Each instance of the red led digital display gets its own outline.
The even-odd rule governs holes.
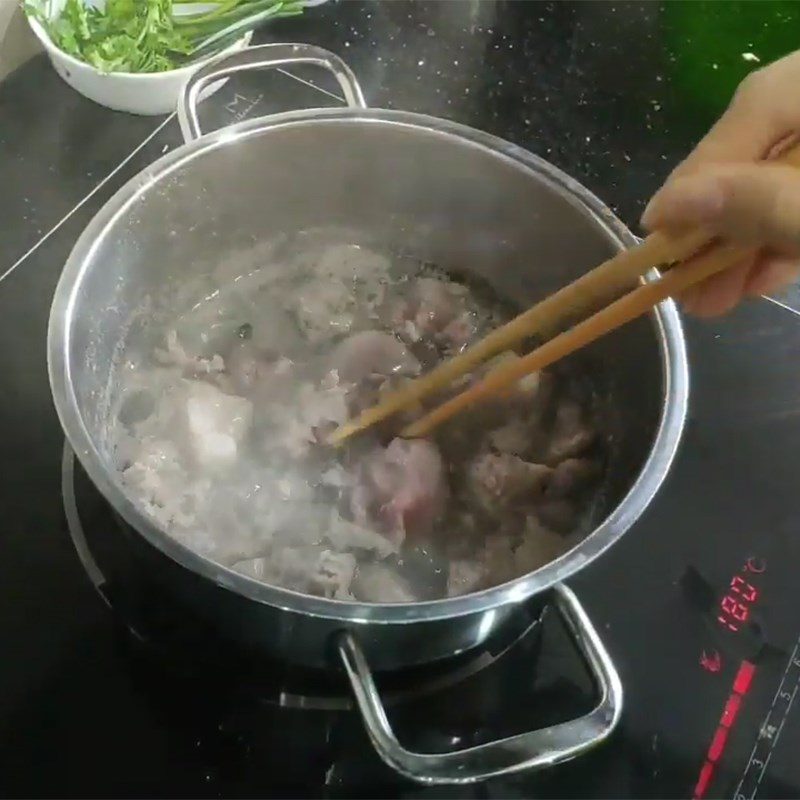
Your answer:
[[[706,794],[714,778],[715,770],[723,756],[729,736],[744,700],[751,687],[757,668],[751,661],[742,660],[733,680],[730,692],[706,753],[706,757],[698,775],[692,796],[696,800],[701,800]],[[728,631],[738,632],[751,616],[752,610],[759,597],[758,578],[766,569],[766,560],[756,557],[750,557],[732,578],[724,594],[720,599],[716,613],[718,622]],[[722,660],[718,650],[708,652],[704,649],[699,664],[708,672],[713,674],[721,672]]]
[[[741,705],[741,695],[735,693],[730,695],[723,712],[720,722],[722,726],[729,728],[732,726]]]
[[[728,728],[721,725],[717,728],[708,750],[707,757],[708,761],[713,763],[718,761],[724,749],[728,734]]]
[[[715,766],[721,759],[725,749],[729,734],[744,698],[750,688],[756,669],[755,665],[748,661],[742,661],[735,677],[732,688],[709,746],[692,795],[693,800],[701,800],[706,793],[714,776]]]
[[[737,673],[733,686],[733,691],[741,695],[745,695],[750,686],[755,670],[755,666],[751,663],[747,661],[743,661]]]
[[[749,619],[753,604],[757,601],[759,595],[758,590],[750,580],[755,580],[755,576],[764,572],[766,565],[763,560],[751,557],[745,563],[739,573],[733,576],[726,593],[720,600],[717,619],[722,626],[733,633],[740,630],[742,625]]]
[[[710,762],[706,761],[700,771],[693,795],[694,800],[698,800],[704,796],[712,779],[714,769],[714,765]]]

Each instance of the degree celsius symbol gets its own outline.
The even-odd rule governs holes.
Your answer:
[[[751,556],[746,561],[743,571],[758,574],[765,572],[766,568],[766,561],[762,558]]]

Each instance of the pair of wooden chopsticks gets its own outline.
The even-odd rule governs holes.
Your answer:
[[[564,322],[612,300],[608,306],[550,340],[527,355],[496,367],[479,382],[448,400],[404,429],[399,435],[410,438],[425,436],[441,423],[475,403],[501,392],[526,375],[546,367],[648,311],[664,299],[680,294],[693,285],[734,265],[754,253],[754,248],[717,242],[707,231],[697,230],[677,236],[656,232],[631,249],[621,252],[488,335],[463,353],[444,362],[430,372],[389,395],[382,401],[341,426],[330,435],[329,443],[336,444],[401,410],[411,407],[426,396],[445,390],[453,381],[496,354],[511,349],[529,336],[552,333]],[[613,299],[652,268],[664,265],[671,268],[656,281],[644,283],[618,299]],[[800,144],[775,159],[800,168]],[[693,256],[691,263],[682,263]]]

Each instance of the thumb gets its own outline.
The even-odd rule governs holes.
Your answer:
[[[800,247],[800,170],[783,164],[743,164],[711,165],[696,174],[669,181],[654,197],[646,210],[642,221],[646,228],[675,228],[702,225],[716,234],[732,240],[761,245],[769,245],[794,250]]]

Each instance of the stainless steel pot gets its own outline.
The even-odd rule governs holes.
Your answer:
[[[126,497],[104,447],[101,403],[113,354],[142,300],[200,274],[210,274],[222,259],[245,258],[255,244],[281,233],[320,227],[342,228],[381,248],[408,251],[438,264],[470,270],[489,281],[498,292],[526,306],[635,240],[600,200],[552,165],[505,141],[447,120],[396,111],[367,109],[353,72],[333,54],[309,45],[267,45],[231,55],[198,71],[184,90],[178,114],[187,144],[155,162],[110,198],[83,233],[69,257],[55,295],[49,327],[48,357],[53,397],[68,440],[92,480],[134,531],[142,556],[166,585],[229,636],[305,665],[330,665],[331,653],[343,662],[371,737],[383,758],[409,777],[428,782],[466,782],[568,759],[607,737],[619,718],[623,692],[612,662],[574,594],[562,582],[610,547],[636,521],[660,486],[675,454],[686,414],[688,379],[685,346],[677,311],[671,302],[595,345],[594,355],[602,360],[621,419],[617,421],[607,517],[578,547],[543,568],[499,587],[458,598],[404,605],[375,605],[327,600],[261,584],[207,560],[174,541]],[[481,644],[506,621],[520,602],[551,591],[597,677],[601,700],[591,715],[562,725],[450,754],[420,754],[407,751],[394,738],[370,673],[442,659]],[[331,71],[341,86],[348,107],[299,111],[246,121],[201,137],[196,107],[199,94],[210,83],[244,70],[293,66],[310,63]]]

